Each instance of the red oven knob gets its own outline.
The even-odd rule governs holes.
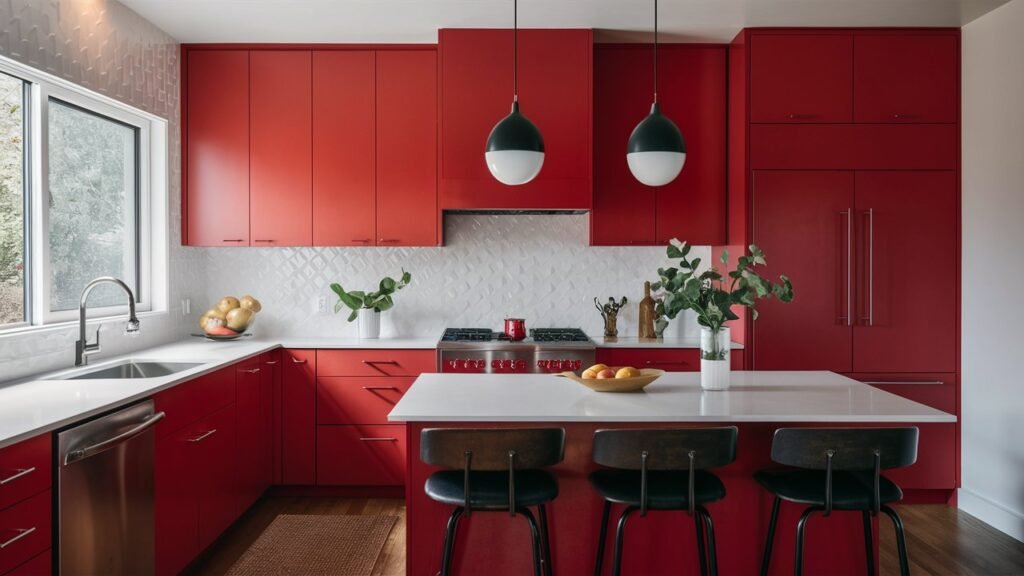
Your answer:
[[[571,369],[574,370],[580,370],[582,366],[582,361],[580,360],[573,360],[571,363]]]

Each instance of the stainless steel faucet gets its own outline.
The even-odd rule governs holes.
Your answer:
[[[122,280],[112,277],[99,277],[87,284],[83,290],[80,302],[80,317],[79,321],[80,337],[76,344],[76,355],[75,366],[87,365],[88,356],[101,350],[100,345],[100,327],[97,327],[95,343],[91,344],[87,343],[86,326],[86,307],[87,299],[92,289],[101,284],[109,283],[120,287],[128,294],[129,310],[129,318],[126,326],[125,333],[131,335],[137,334],[140,328],[135,309],[135,298],[133,292]]]

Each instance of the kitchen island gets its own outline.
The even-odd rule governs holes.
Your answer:
[[[592,574],[603,502],[586,481],[589,473],[597,468],[592,462],[591,447],[594,430],[608,428],[735,425],[740,428],[736,462],[716,471],[726,485],[726,499],[708,506],[715,525],[720,575],[758,573],[773,498],[752,480],[753,472],[772,465],[769,455],[773,430],[786,426],[864,426],[909,425],[953,427],[955,416],[829,372],[734,372],[729,392],[702,392],[698,373],[668,373],[640,393],[598,394],[568,379],[549,375],[427,374],[420,376],[390,414],[390,421],[407,423],[408,468],[407,489],[407,575],[433,575],[439,570],[445,524],[452,509],[429,500],[423,492],[424,481],[434,469],[419,462],[419,431],[433,427],[519,427],[560,426],[566,429],[565,461],[552,469],[559,481],[560,495],[549,507],[553,567],[556,574]],[[524,519],[482,512],[460,522],[453,572],[497,576],[531,574],[529,530]],[[683,512],[656,512],[630,521],[625,540],[622,573],[650,576],[698,570],[694,522]],[[864,574],[866,570],[860,514],[836,513],[826,520],[817,515],[808,522],[804,565],[806,574]],[[796,521],[803,507],[783,504],[772,560],[771,574],[792,574]],[[611,546],[607,546],[605,568],[610,573]],[[913,467],[889,475],[896,481]]]

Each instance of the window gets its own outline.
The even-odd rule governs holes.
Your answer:
[[[167,127],[164,120],[0,57],[0,330],[57,323],[77,319],[81,291],[90,280],[102,276],[118,277],[133,289],[138,311],[166,310],[167,223],[166,204]],[[127,312],[126,296],[113,286],[101,285],[89,297],[89,317],[115,316]]]

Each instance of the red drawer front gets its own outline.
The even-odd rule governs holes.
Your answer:
[[[0,450],[0,510],[40,492],[50,487],[52,466],[51,459],[51,434],[43,434]]]
[[[156,411],[164,411],[167,415],[156,427],[156,437],[163,437],[178,430],[184,426],[194,422],[233,402],[235,397],[235,366],[232,365],[161,392],[154,396]]]
[[[912,169],[925,170],[956,169],[958,164],[960,136],[958,126],[954,124],[901,125],[897,124],[851,124],[805,125],[765,124],[750,126],[750,169],[830,169],[839,170],[862,169],[869,170]]]
[[[388,377],[374,378],[352,377],[325,377],[317,379],[317,423],[339,425],[366,424],[388,424],[387,415],[414,381],[414,377]]]
[[[638,368],[655,368],[673,372],[686,371],[698,371],[700,367],[700,361],[699,350],[694,348],[688,349],[621,348],[620,348],[599,349],[599,360],[606,364],[613,366],[632,366]]]
[[[956,425],[953,423],[929,424],[916,424],[919,429],[919,442],[917,463],[909,467],[886,471],[885,475],[895,482],[903,489],[953,489],[957,487],[956,466]]]
[[[47,490],[0,512],[0,565],[0,574],[4,574],[51,547],[52,516],[51,511],[51,492]]]
[[[403,485],[405,481],[406,465],[406,431],[404,425],[379,425],[375,426],[319,426],[317,434],[317,485],[381,486]]]
[[[957,397],[956,374],[937,374],[933,373],[925,374],[867,374],[857,373],[848,376],[878,388],[943,411],[955,414]]]
[[[20,565],[10,572],[4,576],[50,576],[52,573],[52,550],[48,549],[47,550]]]
[[[423,372],[436,372],[436,352],[432,350],[321,350],[317,351],[317,376],[417,376]]]

